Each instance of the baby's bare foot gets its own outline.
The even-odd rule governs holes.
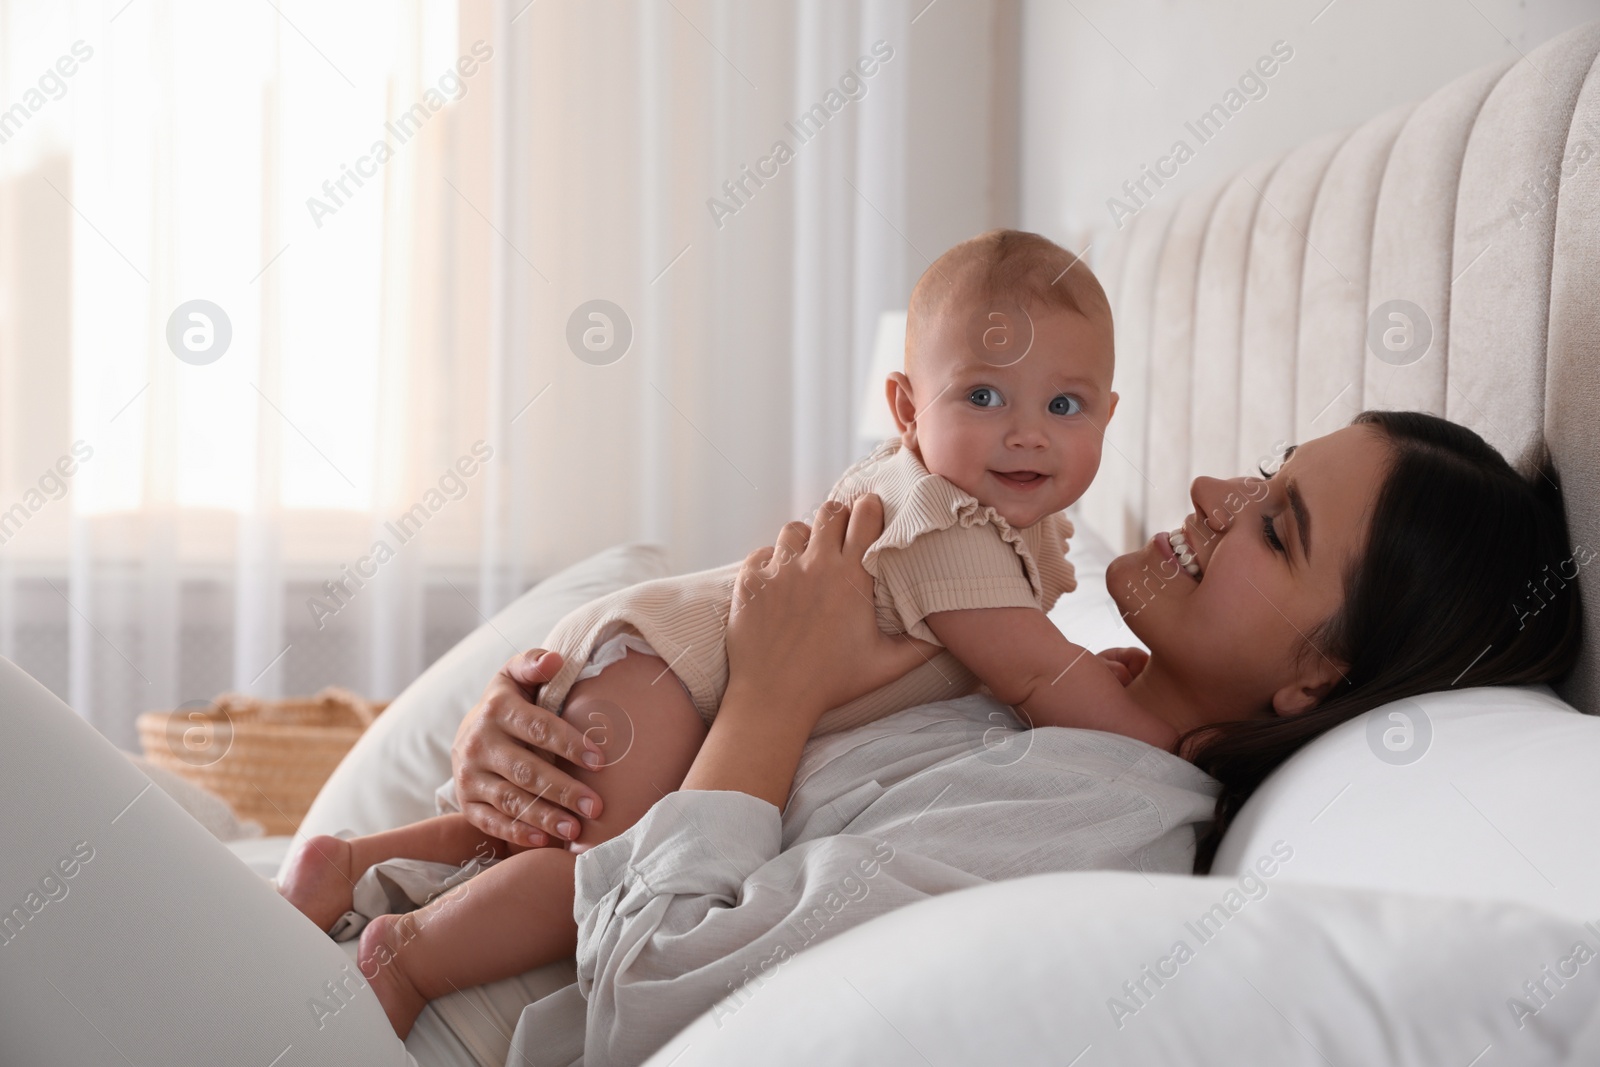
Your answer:
[[[361,974],[370,984],[377,995],[396,1034],[403,1040],[407,1037],[416,1020],[427,1004],[427,999],[417,989],[405,970],[405,947],[415,936],[415,912],[403,915],[383,914],[375,917],[361,932],[358,949],[358,964]]]
[[[280,893],[325,932],[352,906],[354,882],[352,876],[352,849],[349,841],[328,835],[320,835],[308,839],[291,862],[279,887]]]

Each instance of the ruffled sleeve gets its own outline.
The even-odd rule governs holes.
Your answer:
[[[1036,564],[1042,590],[1041,608],[1048,613],[1061,595],[1074,591],[1077,587],[1074,565],[1067,555],[1074,527],[1063,511],[1048,517],[1023,532]]]
[[[1024,530],[1015,529],[999,513],[945,479],[928,471],[914,452],[892,439],[845,473],[829,498],[848,500],[874,492],[885,502],[885,530],[867,551],[862,563],[875,579],[879,626],[936,643],[923,619],[933,612],[1009,607],[1032,607],[1047,610],[1061,593],[1075,586],[1071,564],[1065,560],[1065,539],[1071,528],[1064,515],[1053,515]]]

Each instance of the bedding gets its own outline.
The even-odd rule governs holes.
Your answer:
[[[1280,850],[1255,857],[1270,874],[1206,879],[1115,871],[1039,875],[939,896],[902,909],[770,969],[669,1040],[648,1062],[649,1067],[809,1067],[814,1064],[1004,1064],[1022,1067],[1146,1067],[1150,1065],[1316,1067],[1334,1065],[1579,1067],[1600,1061],[1600,931],[1524,904],[1434,897],[1288,881],[1301,855]]]
[[[1581,921],[1600,920],[1600,857],[1582,844],[1594,838],[1594,813],[1600,809],[1600,718],[1581,714],[1543,686],[1474,688],[1434,693],[1381,707],[1328,733],[1281,766],[1245,804],[1218,851],[1214,873],[1240,875],[1268,843],[1282,839],[1296,848],[1296,861],[1284,876],[1292,880],[1523,901]]]
[[[125,752],[128,760],[220,841],[229,842],[263,838],[263,826],[255,820],[240,820],[223,798],[168,769],[152,762],[141,755]]]

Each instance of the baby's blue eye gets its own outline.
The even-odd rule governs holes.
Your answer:
[[[1061,395],[1052,399],[1049,405],[1049,410],[1052,414],[1066,416],[1074,415],[1080,413],[1082,409],[1082,405],[1078,398],[1067,395]]]
[[[990,387],[979,387],[972,390],[969,394],[969,402],[978,407],[998,407],[1003,403],[1003,399],[998,391]]]

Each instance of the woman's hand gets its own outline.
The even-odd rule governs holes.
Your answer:
[[[1119,682],[1125,687],[1142,672],[1149,659],[1149,653],[1140,648],[1109,648],[1096,655],[1110,668]]]
[[[872,580],[861,564],[865,549],[882,533],[882,502],[867,496],[850,507],[826,504],[818,513],[815,530],[798,521],[783,528],[775,547],[753,552],[742,567],[734,595],[727,637],[729,681],[717,716],[681,787],[685,790],[739,791],[784,808],[805,743],[822,714],[905,674],[931,656],[936,646],[887,636],[877,629]]]
[[[880,498],[866,495],[851,506],[833,501],[817,511],[815,529],[797,521],[784,526],[775,545],[749,555],[738,578],[727,638],[731,688],[748,682],[821,714],[892,681],[931,658],[938,646],[905,637],[888,637],[877,628],[872,579],[862,565],[863,554],[882,532],[883,516]]]
[[[582,830],[577,816],[596,817],[602,808],[599,796],[556,767],[550,757],[561,757],[575,764],[599,765],[601,754],[580,729],[534,703],[539,688],[561,669],[561,655],[536,649],[512,657],[488,684],[478,704],[465,716],[450,751],[458,800],[468,820],[482,832],[511,843],[535,847],[576,839]]]

